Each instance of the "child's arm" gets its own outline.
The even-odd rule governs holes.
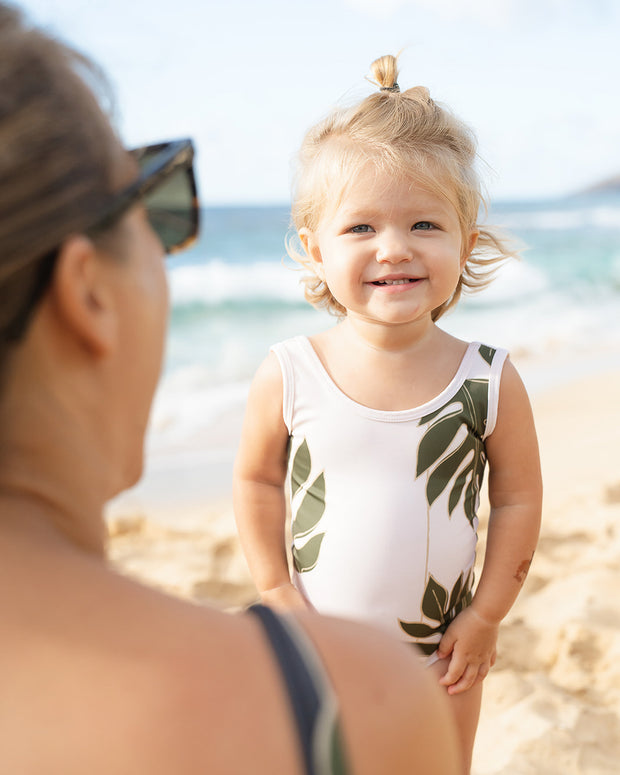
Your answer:
[[[442,638],[439,648],[439,657],[451,656],[448,671],[441,681],[451,694],[462,692],[484,678],[495,660],[495,648],[499,623],[511,608],[525,580],[538,539],[541,515],[542,487],[538,447],[531,407],[523,383],[511,362],[507,360],[502,373],[497,423],[495,429],[485,442],[489,465],[489,497],[491,508],[486,551],[481,577],[471,605],[455,618]]]
[[[283,419],[282,400],[283,385],[281,371],[276,356],[271,352],[257,372],[250,389],[239,449],[234,467],[233,490],[235,514],[239,535],[253,579],[264,603],[285,608],[307,607],[303,598],[291,583],[287,560],[285,541],[285,523],[286,509],[284,489],[287,467],[288,431]]]

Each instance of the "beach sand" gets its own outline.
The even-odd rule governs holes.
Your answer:
[[[536,393],[533,401],[540,443],[545,487],[543,525],[540,543],[525,587],[501,629],[496,666],[486,680],[482,711],[472,775],[605,775],[620,771],[620,370],[573,380]],[[255,592],[236,537],[230,494],[230,468],[239,427],[239,413],[224,420],[222,428],[208,443],[217,439],[221,453],[193,459],[193,467],[206,466],[200,486],[185,483],[178,472],[156,477],[161,490],[136,491],[114,501],[108,513],[110,532],[109,552],[112,563],[121,570],[178,595],[235,610],[255,600]],[[487,506],[481,508],[481,561],[486,529]],[[165,499],[160,494],[176,484],[178,497]]]

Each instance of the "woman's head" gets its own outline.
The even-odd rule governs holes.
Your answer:
[[[152,396],[159,373],[167,314],[167,290],[162,258],[165,250],[178,248],[197,234],[197,203],[192,169],[193,147],[189,140],[166,143],[129,153],[123,148],[97,96],[105,90],[105,81],[95,66],[79,53],[29,25],[19,12],[0,3],[0,373],[4,403],[20,397],[20,385],[69,380],[69,392],[84,378],[78,389],[88,412],[102,398],[117,421],[118,438],[132,436],[131,450],[140,447]]]
[[[0,347],[5,351],[12,341],[20,338],[27,319],[27,307],[52,265],[50,255],[68,234],[79,233],[91,222],[130,173],[127,157],[93,91],[105,89],[105,82],[96,67],[80,54],[30,26],[18,11],[0,3]]]
[[[427,89],[418,86],[401,92],[397,82],[398,73],[396,57],[386,55],[372,63],[372,77],[380,90],[353,107],[336,109],[307,133],[299,153],[293,197],[292,220],[295,231],[316,231],[322,219],[327,218],[347,196],[347,186],[371,165],[399,180],[407,179],[432,193],[446,198],[454,208],[459,219],[464,245],[470,245],[469,235],[479,232],[477,246],[466,264],[453,297],[434,312],[435,320],[459,299],[462,287],[477,288],[489,282],[491,271],[489,265],[511,254],[498,237],[478,225],[479,212],[485,204],[481,183],[475,168],[476,142],[471,130],[449,111],[432,100]],[[313,305],[326,307],[335,314],[344,314],[344,310],[320,278],[313,273],[305,277],[307,298]],[[309,270],[312,266],[305,255],[289,244],[289,254]]]

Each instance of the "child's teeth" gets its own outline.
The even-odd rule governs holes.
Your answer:
[[[407,284],[405,283],[411,282],[407,279],[401,279],[399,280],[387,280],[383,281],[385,284],[392,285]]]

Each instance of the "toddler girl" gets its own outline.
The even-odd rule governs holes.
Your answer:
[[[395,57],[386,56],[373,63],[373,76],[381,89],[352,108],[336,110],[309,132],[301,148],[292,217],[303,251],[288,250],[306,269],[306,298],[315,305],[326,307],[342,319],[333,328],[310,338],[296,337],[274,346],[253,380],[235,472],[235,508],[240,537],[263,602],[284,609],[303,607],[373,623],[418,646],[450,696],[463,747],[463,772],[468,772],[480,705],[481,683],[494,662],[498,625],[514,602],[527,573],[539,532],[541,488],[537,443],[529,401],[521,381],[504,350],[455,338],[437,326],[437,320],[457,302],[463,288],[476,289],[487,284],[496,264],[511,254],[501,237],[477,223],[484,197],[474,166],[475,142],[469,129],[419,87],[399,92]],[[474,593],[473,582],[479,492],[488,459],[491,514],[483,572]],[[285,484],[288,477],[292,523],[292,580],[285,545]]]

